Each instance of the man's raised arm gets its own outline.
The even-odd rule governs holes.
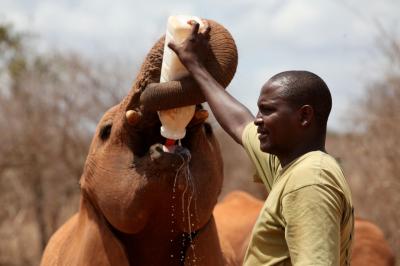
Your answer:
[[[227,92],[223,88],[211,75],[204,66],[201,60],[207,52],[210,28],[208,25],[204,32],[199,32],[199,23],[192,23],[192,30],[190,35],[182,44],[178,45],[174,43],[169,43],[168,45],[177,55],[183,64],[191,74],[198,84],[204,95],[214,115],[221,126],[234,140],[240,144],[242,144],[242,134],[245,126],[252,121],[254,121],[254,117],[248,109]]]

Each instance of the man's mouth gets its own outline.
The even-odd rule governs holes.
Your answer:
[[[259,140],[262,141],[266,139],[267,139],[268,135],[264,133],[259,133],[258,136]]]
[[[260,141],[268,137],[268,132],[266,130],[259,127],[257,129],[258,137]]]

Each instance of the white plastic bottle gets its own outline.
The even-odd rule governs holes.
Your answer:
[[[175,16],[170,16],[168,19],[164,50],[160,82],[165,82],[179,79],[189,73],[182,64],[176,54],[167,46],[170,41],[172,41],[177,44],[182,43],[190,34],[192,26],[187,21],[194,20],[200,24],[200,31],[205,27],[200,18],[194,16],[180,15]],[[162,110],[158,112],[159,117],[162,124],[161,129],[161,135],[166,138],[172,140],[176,140],[184,138],[186,131],[186,127],[194,115],[195,109],[195,105],[187,106],[166,110]]]

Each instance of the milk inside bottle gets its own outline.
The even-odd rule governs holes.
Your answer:
[[[200,31],[204,29],[204,24],[199,17],[184,15],[178,15],[176,16],[171,16],[168,18],[164,49],[163,60],[162,64],[160,82],[165,82],[174,80],[178,80],[188,74],[188,72],[182,64],[176,54],[168,47],[168,43],[172,41],[177,44],[181,43],[190,35],[192,26],[188,22],[193,20],[199,23]],[[195,105],[187,106],[165,110],[157,111],[162,124],[161,129],[161,135],[167,139],[164,149],[166,151],[172,151],[174,146],[175,141],[184,138],[186,131],[186,127],[194,115],[195,109]]]

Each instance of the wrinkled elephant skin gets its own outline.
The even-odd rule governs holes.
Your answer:
[[[213,134],[211,126],[204,121],[207,117],[204,110],[198,104],[196,114],[188,126],[186,135],[182,142],[182,148],[177,148],[174,153],[163,152],[161,144],[166,141],[160,134],[160,123],[156,111],[144,108],[140,101],[140,96],[148,84],[159,79],[162,58],[163,42],[159,41],[150,51],[128,96],[104,114],[98,125],[92,141],[80,181],[81,192],[80,210],[58,230],[51,238],[42,257],[41,265],[207,265],[223,265],[223,260],[212,212],[221,189],[223,176],[222,169],[222,161],[218,144]]]

